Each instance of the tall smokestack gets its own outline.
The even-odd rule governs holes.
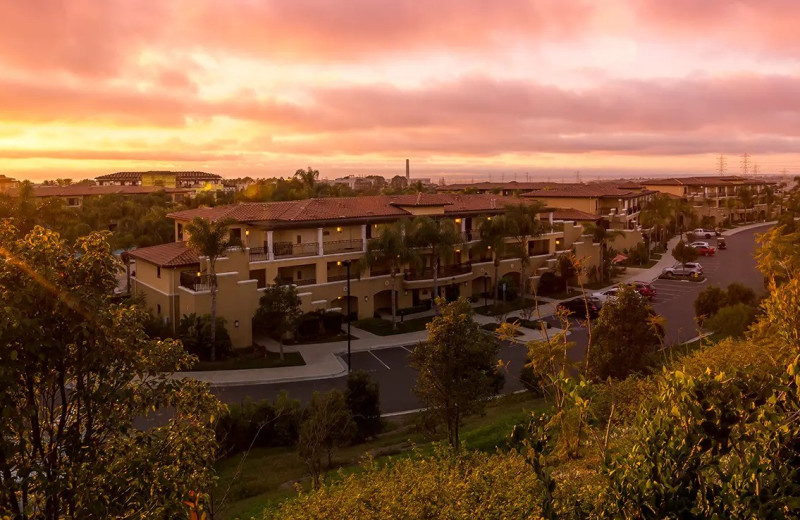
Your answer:
[[[406,159],[406,178],[409,184],[410,184],[410,163],[409,159]]]

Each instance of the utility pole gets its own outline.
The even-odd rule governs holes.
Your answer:
[[[759,171],[759,165],[756,163],[754,163],[753,168],[753,175],[758,175]]]
[[[718,173],[723,176],[726,172],[726,160],[724,155],[720,154],[718,161]]]
[[[748,175],[749,171],[750,162],[750,154],[746,152],[745,152],[742,157],[742,169],[744,176]]]
[[[576,173],[576,179],[577,183],[580,183],[581,181],[581,175],[579,170],[576,170],[575,175]]]

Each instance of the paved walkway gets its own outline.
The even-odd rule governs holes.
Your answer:
[[[344,376],[347,371],[346,363],[337,355],[347,352],[347,341],[289,346],[284,347],[286,352],[299,352],[307,364],[303,366],[179,373],[177,377],[190,377],[219,386],[231,386],[264,383],[275,383],[332,378]],[[358,339],[351,340],[351,352],[356,352],[413,345],[427,339],[427,330],[387,336],[379,336],[352,326],[351,334]],[[681,238],[676,236],[668,241],[668,250],[654,266],[647,269],[628,268],[622,277],[609,287],[628,281],[638,280],[650,282],[659,276],[663,268],[674,264],[675,260],[669,252]],[[547,303],[540,305],[538,316],[543,318],[553,315],[557,301],[545,298],[538,299]],[[520,327],[519,331],[525,334],[517,340],[525,342],[541,338],[541,332]],[[270,338],[262,337],[254,339],[256,343],[266,346],[269,351],[279,352],[279,344]],[[725,231],[722,236],[728,236],[753,228],[771,224],[762,222]],[[496,322],[494,317],[484,316],[476,313],[475,318],[478,323],[483,324]],[[428,311],[407,318],[433,316],[433,311]],[[503,317],[520,317],[521,311],[513,311]],[[555,333],[559,329],[551,329],[550,334]]]

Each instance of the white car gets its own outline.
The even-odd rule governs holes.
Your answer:
[[[601,302],[604,303],[610,299],[616,298],[619,291],[618,287],[605,290],[593,293],[592,296],[596,298]]]
[[[699,237],[703,237],[707,239],[721,235],[718,231],[711,229],[707,229],[699,228],[692,231],[695,236]]]
[[[696,270],[697,271],[701,274],[703,274],[703,268],[701,264],[697,262],[686,262],[685,267]],[[674,269],[680,268],[684,267],[684,264],[677,262],[671,267]]]

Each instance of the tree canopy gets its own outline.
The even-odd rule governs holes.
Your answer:
[[[182,501],[190,493],[205,492],[213,479],[212,465],[215,449],[213,422],[219,411],[218,403],[205,386],[190,380],[171,378],[169,373],[190,367],[193,359],[175,340],[153,341],[143,331],[144,312],[135,306],[113,304],[110,300],[120,266],[113,256],[105,234],[94,233],[79,239],[72,248],[55,232],[36,226],[24,237],[5,220],[0,225],[0,432],[0,517],[25,518],[173,518],[187,515]],[[150,412],[172,409],[166,424],[142,429],[134,427],[134,420],[146,420]]]

